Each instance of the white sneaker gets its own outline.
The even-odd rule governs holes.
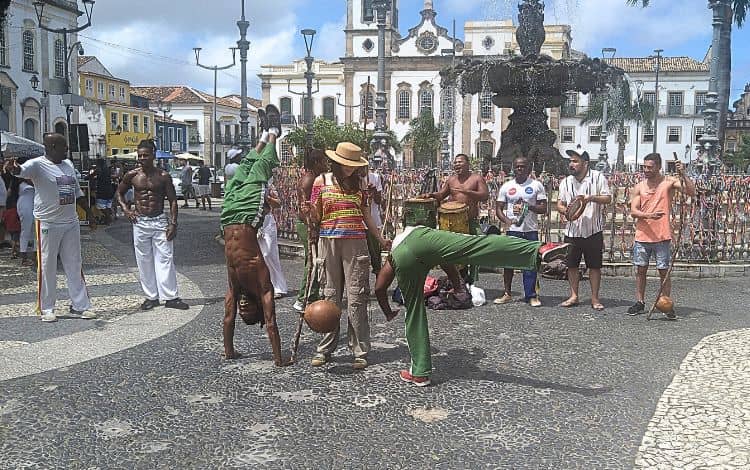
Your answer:
[[[98,318],[98,314],[92,311],[85,311],[81,313],[81,318],[84,319],[94,319]]]
[[[44,322],[56,322],[57,320],[57,316],[53,313],[48,313],[46,314],[42,314],[41,317],[41,321]]]
[[[304,307],[304,303],[298,300],[293,304],[294,311],[295,310],[298,312],[302,312]]]

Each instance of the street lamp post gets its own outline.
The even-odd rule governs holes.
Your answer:
[[[212,155],[211,160],[216,168],[221,165],[220,161],[216,162],[216,136],[217,114],[217,79],[218,71],[228,69],[232,67],[236,64],[236,47],[230,47],[232,54],[233,63],[223,66],[216,65],[212,66],[208,66],[200,63],[199,58],[202,48],[196,46],[193,50],[195,54],[196,62],[196,66],[209,70],[213,70],[214,74],[213,109],[213,114],[211,134],[211,147]]]
[[[239,144],[244,153],[248,151],[251,145],[248,122],[249,114],[247,92],[247,59],[250,42],[246,38],[247,31],[249,27],[249,23],[245,17],[245,0],[241,0],[241,18],[237,23],[240,34],[240,38],[237,42],[237,47],[240,52],[241,80],[241,96],[240,119],[240,133]]]
[[[86,23],[75,28],[51,28],[43,24],[43,15],[46,1],[40,0],[35,0],[33,4],[37,18],[39,28],[49,32],[63,35],[64,51],[66,55],[64,65],[64,73],[65,95],[63,99],[66,109],[66,120],[69,146],[68,153],[68,158],[72,160],[72,152],[70,148],[70,137],[71,117],[73,100],[72,100],[70,79],[69,74],[69,62],[73,50],[78,46],[79,53],[83,54],[83,50],[80,42],[76,42],[69,49],[68,44],[68,34],[79,32],[91,26],[91,17],[95,0],[82,0],[87,19]]]
[[[658,127],[659,105],[659,76],[661,64],[661,54],[664,49],[655,49],[654,52],[656,53],[655,58],[655,94],[653,122],[653,147],[652,152],[657,153],[658,135]]]
[[[157,103],[157,107],[158,111],[163,113],[163,120],[161,136],[160,143],[160,147],[162,151],[166,151],[167,132],[166,131],[167,118],[168,118],[167,114],[171,111],[171,103],[159,100]]]
[[[31,76],[30,82],[32,89],[42,94],[42,109],[44,114],[43,123],[43,132],[45,135],[48,131],[48,113],[47,109],[49,102],[49,92],[43,89],[39,89],[39,80],[36,74]]]
[[[387,127],[386,120],[386,102],[385,79],[385,38],[386,16],[387,12],[391,5],[391,0],[372,0],[372,7],[377,17],[378,39],[378,53],[377,64],[378,74],[376,95],[375,122],[375,130],[372,137],[370,150],[373,153],[380,149],[388,150],[389,142],[389,137],[386,131]]]
[[[635,170],[638,171],[638,161],[640,142],[639,137],[639,133],[640,125],[642,118],[642,114],[640,106],[642,96],[643,80],[635,80],[636,90],[636,104],[637,108],[636,125],[635,148]]]
[[[607,139],[608,141],[608,107],[609,95],[611,91],[608,84],[605,90],[606,95],[602,101],[602,123],[600,135],[600,145],[599,160],[596,165],[596,168],[600,171],[608,171],[610,167],[608,160]],[[613,48],[602,48],[602,56],[605,62],[609,57],[609,59],[613,58],[617,50]]]
[[[317,79],[317,89],[312,92],[312,82],[315,77],[315,74],[312,69],[314,58],[311,54],[314,37],[317,32],[313,29],[304,29],[300,31],[305,41],[306,53],[305,59],[306,69],[304,76],[306,83],[306,92],[296,92],[291,90],[291,79],[287,79],[288,92],[296,95],[303,96],[304,101],[303,112],[303,119],[305,123],[306,133],[306,144],[307,148],[311,148],[313,144],[313,124],[312,101],[312,95],[319,92],[320,88],[320,81]]]
[[[719,102],[718,90],[719,62],[721,43],[721,32],[724,21],[723,13],[730,3],[726,0],[709,0],[709,6],[712,10],[713,14],[712,20],[713,30],[711,53],[709,89],[706,95],[705,107],[703,112],[705,129],[699,141],[707,158],[704,166],[710,176],[717,164],[717,154],[720,145],[718,134],[720,112],[718,108]]]

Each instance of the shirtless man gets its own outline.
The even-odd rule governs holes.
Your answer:
[[[141,310],[150,310],[159,305],[160,299],[165,301],[165,307],[184,310],[190,307],[178,297],[176,272],[173,259],[173,242],[177,228],[177,199],[171,176],[165,171],[154,166],[156,149],[153,140],[142,140],[137,148],[139,168],[129,171],[118,186],[117,201],[126,216],[133,224],[133,235],[135,252],[142,288],[147,297],[141,306]],[[132,186],[134,190],[135,208],[131,211],[126,201],[126,194]],[[170,209],[169,217],[164,212],[164,198],[169,201]]]
[[[272,175],[272,170],[280,164],[275,148],[276,139],[280,132],[280,113],[274,105],[268,105],[265,112],[268,130],[264,131],[258,145],[241,159],[234,177],[227,183],[221,214],[221,223],[225,241],[225,253],[228,275],[228,288],[225,298],[225,312],[223,324],[224,355],[226,359],[235,359],[243,356],[234,349],[233,340],[237,313],[247,325],[260,323],[261,327],[265,324],[275,365],[280,366],[289,365],[288,361],[282,361],[280,337],[276,321],[274,293],[269,270],[264,260],[258,241],[258,232],[264,221],[264,208],[269,179]]]
[[[461,202],[467,204],[469,208],[469,231],[473,236],[482,234],[479,224],[479,203],[489,200],[489,190],[486,182],[483,177],[470,171],[470,164],[468,156],[464,154],[459,154],[454,157],[453,165],[455,174],[450,176],[439,191],[419,196],[425,198],[435,198],[439,204],[449,197],[453,201]],[[478,278],[478,266],[470,266],[468,284],[473,284]]]

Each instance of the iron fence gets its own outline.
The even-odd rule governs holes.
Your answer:
[[[672,209],[671,220],[675,241],[681,226],[683,231],[676,261],[709,263],[726,262],[749,262],[750,252],[750,176],[744,175],[696,176],[697,197],[687,198],[683,208],[679,198],[675,199]],[[635,221],[629,215],[629,197],[634,185],[643,178],[641,174],[621,173],[608,176],[614,202],[605,207],[605,258],[611,262],[627,262],[631,260]],[[403,229],[402,220],[404,200],[418,196],[427,173],[426,170],[407,170],[384,176],[384,201],[391,193],[391,204],[383,218],[388,221],[387,230],[391,236]],[[281,196],[282,206],[276,213],[280,238],[297,240],[295,225],[297,218],[297,184],[301,171],[293,165],[277,169],[276,186]],[[539,217],[540,240],[555,242],[562,241],[565,226],[555,208],[561,179],[547,176],[540,176],[549,196],[548,213]],[[490,200],[480,205],[480,217],[483,223],[499,224],[495,212],[495,202],[500,186],[509,178],[502,174],[486,178],[490,193]]]

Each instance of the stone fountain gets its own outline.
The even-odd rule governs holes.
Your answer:
[[[548,127],[546,109],[562,106],[567,92],[574,91],[585,93],[600,91],[623,77],[624,72],[597,59],[584,58],[580,60],[563,59],[557,60],[540,52],[545,39],[544,20],[544,3],[540,0],[522,0],[519,5],[518,27],[515,35],[522,55],[508,58],[474,59],[467,57],[454,67],[443,70],[441,74],[443,87],[455,85],[461,94],[477,94],[487,91],[492,93],[492,103],[499,107],[513,109],[508,127],[501,135],[501,145],[495,158],[484,165],[505,163],[505,168],[517,156],[524,155],[530,158],[537,168],[546,167],[547,171],[564,172],[564,163],[558,150],[554,146],[558,136]]]

